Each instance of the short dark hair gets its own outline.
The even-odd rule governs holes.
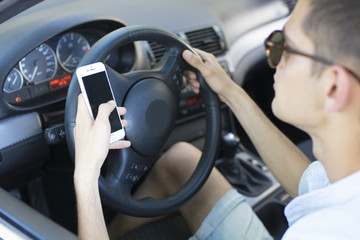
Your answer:
[[[307,14],[303,23],[303,29],[305,34],[314,42],[316,55],[323,56],[348,67],[358,74],[360,71],[360,0],[309,0],[311,9]],[[323,71],[325,66],[322,64],[315,62],[313,71],[315,74],[319,74]]]

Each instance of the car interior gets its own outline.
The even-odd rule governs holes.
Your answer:
[[[76,114],[77,96],[80,92],[74,72],[78,66],[100,61],[106,64],[116,100],[130,111],[124,118],[138,126],[146,125],[149,119],[157,120],[161,117],[165,126],[151,125],[158,129],[167,128],[161,135],[132,128],[126,129],[126,137],[134,144],[129,151],[121,150],[107,158],[104,168],[104,177],[99,180],[102,196],[105,221],[109,223],[118,211],[145,217],[153,215],[169,215],[165,219],[142,226],[124,235],[119,239],[186,239],[192,236],[184,220],[176,210],[193,196],[203,183],[212,167],[216,167],[239,192],[243,194],[274,239],[280,239],[287,227],[287,223],[283,210],[291,198],[269,171],[245,132],[229,108],[217,98],[208,88],[204,87],[199,94],[194,93],[184,80],[183,73],[188,67],[181,58],[181,52],[187,48],[197,48],[213,54],[229,76],[249,94],[274,124],[290,138],[312,161],[311,142],[305,133],[277,119],[271,112],[271,101],[274,96],[273,85],[274,70],[267,65],[263,41],[273,30],[282,29],[294,6],[296,0],[189,0],[179,1],[169,0],[137,1],[93,0],[0,0],[0,200],[0,239],[77,239],[76,203],[73,180],[74,166],[74,145],[72,132]],[[184,186],[185,190],[195,190],[191,193],[179,196],[183,201],[162,211],[148,210],[153,201],[142,204],[122,201],[142,181],[160,153],[164,152],[174,144],[182,141],[190,143],[202,150],[206,168],[195,170],[193,183]],[[107,186],[114,182],[134,188],[116,195]],[[107,170],[114,168],[119,175],[118,179],[111,181]],[[158,96],[156,92],[164,88],[170,96],[175,92],[174,97]],[[116,159],[122,159],[125,165],[118,166]],[[171,201],[160,201],[153,204],[164,205]],[[135,164],[137,169],[126,170]]]

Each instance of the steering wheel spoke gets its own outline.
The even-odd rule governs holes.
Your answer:
[[[165,82],[177,96],[185,85],[185,79],[183,78],[183,74],[185,62],[182,59],[181,55],[179,55],[179,51],[168,50],[165,54],[160,62],[153,69],[149,70],[143,70],[133,71],[122,75],[127,78],[130,82],[134,83],[140,81],[144,79],[152,78],[160,80]]]
[[[169,53],[164,55],[158,67],[159,71],[165,76],[164,79],[167,83],[175,92],[180,93],[180,92],[184,87],[186,83],[183,74],[186,65],[183,59],[182,60],[181,52],[183,52],[179,49],[176,51],[170,51]]]
[[[152,166],[156,159],[155,157],[146,157],[141,155],[137,153],[131,148],[120,150],[110,150],[107,160],[106,171],[103,175],[105,180],[110,184],[112,184],[115,182],[121,182],[126,185],[131,187],[135,185],[138,181]]]

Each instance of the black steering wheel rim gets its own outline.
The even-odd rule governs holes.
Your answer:
[[[133,216],[142,217],[152,217],[167,214],[173,212],[185,204],[202,186],[210,174],[216,157],[220,133],[220,114],[218,98],[206,83],[197,71],[198,78],[201,86],[200,91],[205,103],[206,121],[206,133],[202,156],[193,174],[180,190],[167,198],[159,200],[151,198],[147,198],[136,200],[131,195],[131,190],[134,184],[127,185],[123,183],[123,179],[119,179],[116,174],[111,174],[107,175],[106,179],[101,175],[99,179],[99,187],[102,199],[105,203],[114,209]],[[125,27],[112,32],[100,39],[89,51],[82,60],[78,66],[82,66],[100,61],[104,62],[107,55],[113,50],[130,43],[137,41],[154,41],[176,46],[175,48],[169,50],[171,57],[175,64],[182,61],[182,66],[186,66],[185,69],[192,69],[189,65],[183,64],[181,54],[186,48],[194,52],[192,48],[177,36],[164,30],[152,27],[142,26],[134,26],[132,27]],[[68,148],[73,159],[75,159],[75,151],[73,131],[75,126],[75,122],[77,107],[77,97],[80,93],[80,90],[75,73],[69,87],[66,103],[65,112],[65,125]],[[144,158],[149,157],[133,148],[110,151],[107,161],[116,162],[111,166],[116,166],[125,160],[133,158],[140,161]],[[151,153],[151,159],[156,159],[159,155]],[[170,91],[176,91],[176,86],[172,87],[170,83]],[[119,168],[119,176],[126,174]],[[147,78],[146,82],[155,82],[157,81]],[[164,134],[161,138],[166,138],[169,134]],[[140,76],[139,82],[143,81]],[[121,188],[117,187],[119,185],[123,186]],[[133,86],[128,89],[134,89]]]

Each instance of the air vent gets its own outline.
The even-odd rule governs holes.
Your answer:
[[[164,45],[158,43],[153,41],[149,41],[150,46],[154,56],[156,63],[160,61],[166,49],[165,49]]]
[[[179,36],[193,47],[209,52],[215,55],[219,55],[225,52],[225,45],[224,41],[222,37],[223,36],[219,28],[215,26],[187,32],[182,32],[178,33]],[[151,48],[154,59],[156,63],[160,61],[166,49],[163,45],[153,41],[148,41]]]
[[[224,41],[222,40],[220,31],[215,27],[208,27],[210,28],[206,28],[198,30],[187,32],[185,32],[185,35],[190,45],[195,48],[198,48],[207,52],[209,52],[215,55],[218,55],[224,52],[225,48]]]

